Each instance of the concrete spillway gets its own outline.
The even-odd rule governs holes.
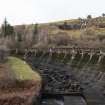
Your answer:
[[[48,92],[54,94],[58,93],[63,95],[64,100],[64,101],[57,99],[59,100],[54,99],[45,99],[42,105],[66,105],[105,105],[105,95],[104,97],[103,92],[105,89],[105,74],[104,72],[105,68],[104,63],[105,65],[105,57],[103,53],[99,51],[96,51],[99,53],[91,52],[93,51],[87,52],[83,51],[79,51],[63,52],[59,52],[53,51],[47,52],[40,51],[36,52],[28,52],[26,55],[26,59],[30,64],[33,68],[38,68],[39,70],[38,72],[42,75],[45,81],[45,92]],[[75,95],[66,96],[62,94],[67,94],[68,93],[72,93]],[[85,99],[82,97],[75,94],[79,93],[82,94],[85,98]],[[51,101],[52,100],[52,104],[48,102]],[[76,84],[76,87],[73,86]],[[81,91],[82,88],[82,93]]]

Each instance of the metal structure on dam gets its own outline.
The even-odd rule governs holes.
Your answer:
[[[38,72],[42,75],[44,82],[43,94],[52,95],[58,95],[63,97],[63,104],[47,104],[46,101],[41,105],[105,105],[105,98],[104,94],[105,90],[105,49],[91,48],[75,48],[61,47],[58,47],[54,48],[41,48],[25,49],[24,59],[31,65],[33,69],[38,69]]]

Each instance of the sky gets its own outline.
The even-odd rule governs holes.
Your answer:
[[[105,12],[105,0],[0,0],[0,24],[2,24],[5,17],[6,17],[9,23],[13,25],[22,24],[42,23],[51,22],[61,20],[76,18],[80,17],[84,18],[88,15],[90,14],[94,17],[97,16],[101,16],[103,12],[104,14]]]

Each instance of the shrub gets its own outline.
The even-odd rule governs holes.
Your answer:
[[[101,33],[97,35],[97,40],[98,38],[100,42],[101,41],[105,40],[105,34],[103,33]]]
[[[81,38],[87,40],[96,40],[97,38],[97,34],[94,28],[95,27],[90,27],[92,28],[88,28],[81,32]]]
[[[50,43],[52,44],[59,45],[57,46],[62,45],[68,45],[71,39],[65,32],[60,32],[50,37]]]

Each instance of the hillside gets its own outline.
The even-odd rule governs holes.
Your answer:
[[[91,28],[94,27],[94,31],[98,34],[102,33],[103,35],[105,32],[105,17],[100,16],[100,17],[93,18],[89,19],[85,18],[84,19],[80,18],[76,19],[64,20],[52,22],[46,23],[42,23],[40,24],[39,22],[38,27],[38,29],[47,29],[49,37],[50,36],[56,34],[60,32],[62,32],[66,34],[71,37],[71,36],[77,38],[79,38],[80,37],[82,32],[87,28]],[[76,29],[75,28],[73,29],[61,29],[60,30],[59,25],[63,25],[61,26],[65,25],[65,22],[68,26],[71,25],[82,25],[80,28]],[[21,29],[22,31],[23,26],[28,30],[29,28],[29,30],[33,30],[34,28],[34,24],[27,25],[23,24],[25,25],[20,25],[14,27],[17,29]],[[85,27],[84,25],[85,23],[86,25]]]
[[[81,21],[81,18],[77,19],[64,20],[56,22],[41,24],[38,25],[41,27],[47,27],[49,32],[49,35],[51,35],[61,32],[63,32],[70,36],[78,38],[80,37],[82,32],[87,28],[94,27],[94,29],[97,34],[104,33],[105,33],[105,17],[95,17],[97,18],[87,19],[82,19]],[[84,26],[85,22],[84,24],[83,21],[87,22],[87,27],[85,28],[81,27],[78,29],[73,28],[75,29],[61,29],[57,26],[61,25],[65,25],[63,24],[67,23],[67,25],[79,24],[83,24]]]
[[[10,43],[7,43],[7,45],[11,50],[11,48],[13,49],[17,47],[19,49],[34,47],[39,46],[37,47],[41,46],[45,47],[46,46],[67,46],[74,47],[72,46],[83,47],[94,47],[103,48],[105,43],[105,17],[103,16],[104,17],[100,16],[102,17],[90,18],[86,18],[82,19],[80,18],[76,19],[64,20],[56,22],[52,22],[40,24],[41,23],[37,24],[23,25],[14,26],[14,33],[16,39],[15,41],[11,41],[10,39]]]

